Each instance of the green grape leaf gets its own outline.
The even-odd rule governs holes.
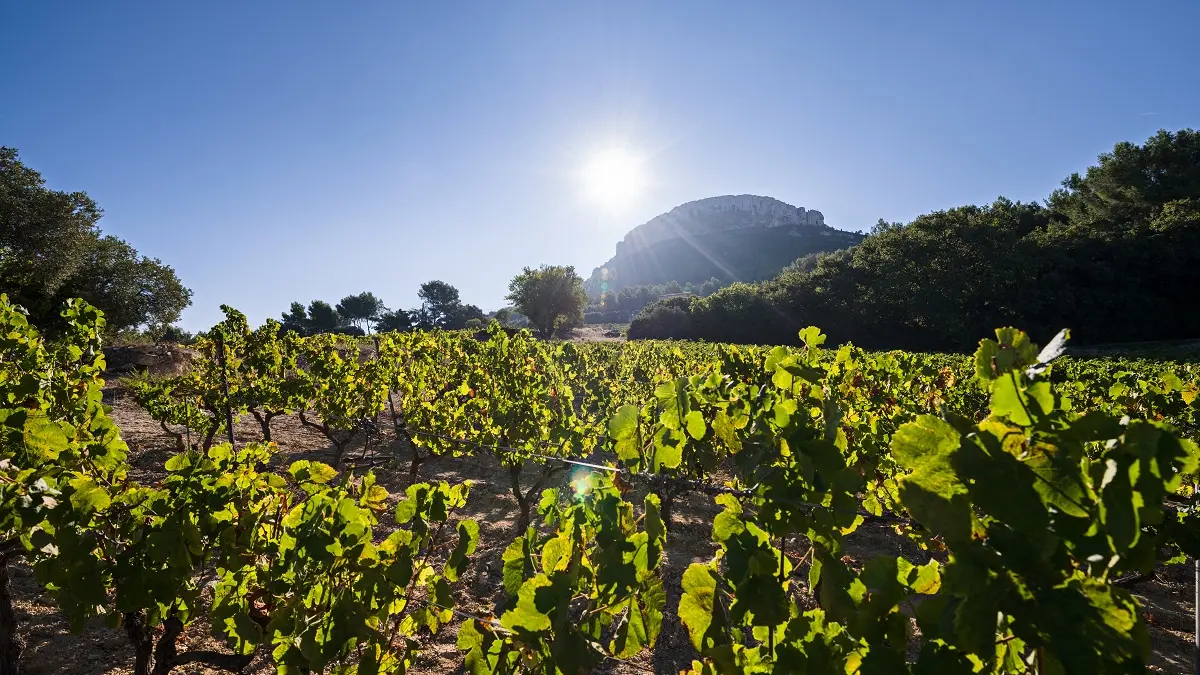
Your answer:
[[[323,463],[306,460],[300,460],[290,465],[288,472],[299,483],[325,484],[337,476],[337,471],[332,467]]]
[[[76,508],[89,513],[103,511],[111,504],[111,498],[106,490],[100,487],[88,476],[72,479],[69,483],[73,489],[70,499],[71,504]]]
[[[610,437],[615,440],[615,449],[619,460],[626,462],[636,462],[640,457],[640,449],[637,444],[639,409],[634,405],[623,405],[617,409],[613,416],[608,420],[608,430]]]
[[[484,637],[477,626],[479,622],[473,619],[467,619],[461,624],[456,640],[456,645],[458,649],[465,652],[469,652],[475,650],[482,650],[484,643]]]
[[[532,572],[532,566],[529,560],[528,538],[524,536],[510,543],[502,556],[503,568],[503,584],[509,595],[515,597],[527,575]]]
[[[1100,516],[1112,545],[1117,552],[1122,553],[1137,543],[1141,532],[1139,510],[1143,505],[1142,495],[1135,492],[1131,483],[1130,472],[1132,467],[1135,471],[1138,464],[1124,465],[1116,459],[1108,458],[1101,494],[1103,498],[1100,503]]]
[[[1038,478],[1033,485],[1043,502],[1072,517],[1085,518],[1089,516],[1087,506],[1092,501],[1084,484],[1079,464],[1068,457],[1061,456],[1055,448],[1039,445],[1033,447],[1023,462]]]
[[[546,542],[542,549],[541,556],[542,570],[547,574],[552,574],[559,566],[560,561],[564,566],[570,561],[572,546],[572,542],[570,538],[566,536],[559,536],[552,538]]]
[[[644,522],[644,530],[652,542],[665,537],[666,533],[664,522],[661,517],[661,501],[658,495],[651,493],[646,495],[644,506],[645,519]]]
[[[957,539],[969,538],[971,531],[971,514],[967,498],[968,490],[958,477],[952,463],[960,444],[960,434],[948,423],[936,417],[923,415],[900,427],[893,436],[891,447],[896,461],[911,472],[900,480],[901,501],[917,521],[948,538]]]
[[[625,603],[627,613],[616,632],[610,648],[617,658],[629,658],[635,655],[651,643],[651,638],[647,626],[643,609],[634,596]]]
[[[967,438],[955,455],[954,465],[961,473],[968,488],[972,503],[978,508],[1019,528],[1036,532],[1047,527],[1048,516],[1035,483],[1040,482],[1035,471],[1005,450],[999,442],[992,443],[992,453],[987,452],[980,440],[994,438],[982,431],[978,434]]]
[[[687,380],[683,377],[660,384],[655,390],[655,395],[659,403],[659,423],[672,430],[679,430],[683,428],[684,420],[690,409],[687,387]]]
[[[940,563],[936,560],[931,560],[926,564],[921,566],[915,567],[915,577],[911,582],[910,586],[916,593],[928,595],[936,594],[941,589],[941,572]]]
[[[1106,440],[1116,438],[1124,432],[1125,428],[1117,418],[1097,410],[1090,410],[1074,421],[1070,426],[1069,433],[1081,441],[1085,442]]]
[[[693,410],[686,415],[686,428],[687,432],[693,439],[698,440],[702,439],[706,431],[707,426],[702,413],[698,410]]]
[[[808,326],[799,331],[799,337],[808,349],[815,349],[825,343],[827,337],[815,326]]]
[[[552,582],[542,573],[521,584],[517,594],[518,599],[515,607],[505,612],[501,617],[500,621],[504,627],[513,630],[536,632],[550,630],[551,622],[546,613],[538,609],[536,600],[538,589],[552,587]]]
[[[193,453],[188,451],[177,454],[168,459],[165,463],[164,467],[166,471],[173,473],[181,472],[190,467],[193,462]]]
[[[664,468],[671,469],[678,468],[683,458],[683,447],[685,439],[681,431],[662,425],[654,435],[654,448],[653,461],[650,468],[652,472],[657,472]]]
[[[693,646],[699,651],[703,652],[706,646],[706,637],[713,622],[714,600],[716,589],[716,581],[707,565],[694,563],[688,567],[683,576],[682,584],[683,594],[679,603],[679,618],[687,629]]]
[[[1037,351],[1024,332],[1011,328],[1001,328],[996,330],[997,340],[984,339],[974,357],[976,374],[979,379],[986,381],[992,381],[1014,370],[1033,364],[1037,357]]]
[[[993,415],[1009,419],[1012,423],[1022,426],[1030,426],[1033,422],[1028,409],[1029,403],[1018,389],[1013,377],[1007,376],[998,378],[993,384],[990,406]]]
[[[70,442],[62,426],[49,418],[45,412],[40,410],[31,410],[26,413],[23,432],[25,447],[42,461],[53,461],[67,448]]]
[[[468,558],[476,549],[479,539],[479,526],[477,522],[472,520],[465,520],[458,523],[457,528],[459,537],[455,547],[445,565],[444,574],[449,581],[457,581],[467,566]]]

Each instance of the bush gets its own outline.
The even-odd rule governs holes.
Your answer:
[[[157,337],[159,342],[166,342],[187,345],[192,344],[197,339],[195,335],[183,329],[173,325],[169,325],[161,330],[161,334]]]
[[[691,317],[687,311],[676,306],[670,306],[663,303],[648,307],[636,316],[630,326],[628,332],[628,339],[660,339],[675,338],[686,339],[691,337],[692,333]]]
[[[596,311],[584,313],[584,324],[596,324],[625,323],[630,321],[632,313],[624,310],[612,310],[608,311]]]

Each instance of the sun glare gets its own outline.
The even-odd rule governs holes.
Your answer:
[[[609,208],[618,208],[626,205],[636,198],[645,185],[643,161],[626,150],[620,149],[613,149],[597,153],[584,167],[582,173],[583,186],[589,199]]]

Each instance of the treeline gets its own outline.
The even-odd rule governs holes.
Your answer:
[[[649,284],[624,287],[619,291],[608,291],[591,298],[585,314],[585,323],[599,323],[626,322],[643,309],[665,297],[680,294],[707,296],[728,285],[718,277],[713,277],[698,286],[690,282],[681,285],[678,281],[671,281],[664,284]]]
[[[478,306],[463,303],[457,288],[444,281],[434,280],[421,284],[417,294],[422,304],[414,309],[388,309],[379,297],[368,291],[345,297],[335,305],[315,299],[306,306],[300,302],[292,302],[289,311],[282,313],[280,331],[297,333],[304,336],[328,333],[363,335],[376,331],[445,330],[479,329],[492,319],[507,327],[529,327],[546,337],[582,324],[587,297],[580,277],[571,266],[542,265],[538,268],[525,268],[510,281],[507,299],[513,305],[486,314]]]
[[[417,294],[423,304],[413,309],[388,309],[380,298],[368,291],[345,297],[334,306],[323,300],[313,300],[306,306],[300,302],[291,303],[289,310],[281,315],[282,330],[295,332],[304,336],[325,333],[337,333],[353,335],[365,335],[375,331],[404,331],[416,329],[428,330],[438,328],[450,330],[482,326],[488,317],[479,307],[461,302],[459,290],[445,281],[433,280],[421,285]]]
[[[1070,328],[1077,342],[1092,343],[1200,338],[1200,317],[1195,299],[1200,277],[1200,133],[1187,129],[1175,133],[1161,131],[1142,145],[1120,143],[1083,174],[1073,174],[1043,203],[1021,203],[1002,198],[986,206],[966,206],[924,215],[907,224],[879,222],[864,241],[850,249],[799,261],[766,283],[732,285],[705,298],[677,297],[650,305],[635,318],[628,333],[631,338],[686,338],[745,343],[796,343],[799,328],[819,324],[835,342],[851,341],[864,347],[921,350],[968,350],[991,326],[1024,325],[1038,339],[1047,339],[1062,327]]]

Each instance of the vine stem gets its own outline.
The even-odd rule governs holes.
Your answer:
[[[228,377],[226,363],[226,359],[223,335],[218,331],[217,338],[217,348],[220,365],[222,392],[225,405],[225,413],[227,428],[228,439],[232,448],[236,449],[236,443],[234,435],[232,406],[230,399]]]
[[[17,626],[17,619],[15,614],[11,592],[9,573],[9,563],[10,553],[6,553],[0,557],[0,675],[18,675],[21,655],[25,645],[18,633]]]

